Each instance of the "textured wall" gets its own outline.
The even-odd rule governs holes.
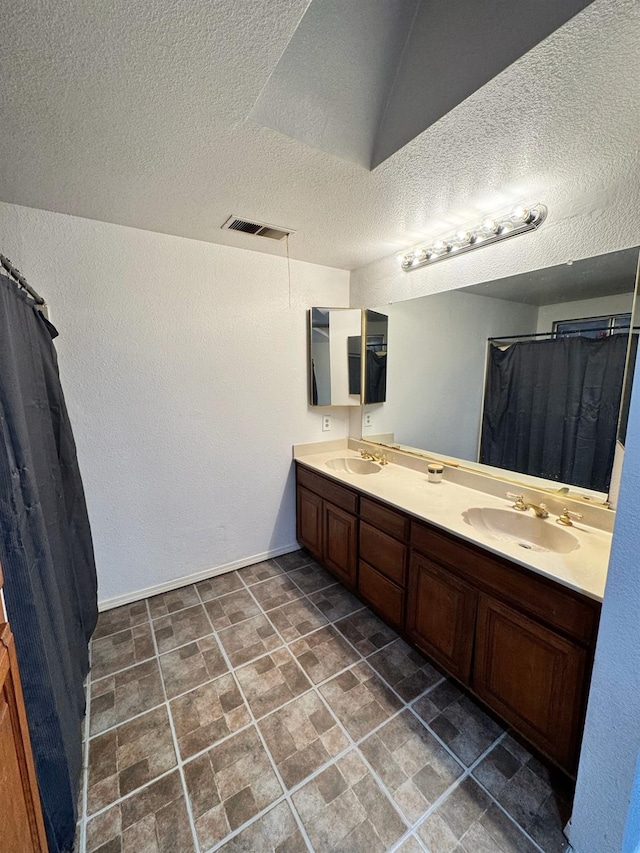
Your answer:
[[[295,544],[291,444],[347,435],[347,414],[334,409],[331,433],[321,433],[321,414],[307,407],[306,308],[313,304],[344,306],[348,300],[348,272],[292,261],[290,294],[286,259],[0,203],[1,248],[48,299],[60,336],[56,341],[63,383],[77,442],[95,543],[102,600],[139,590],[201,570]]]

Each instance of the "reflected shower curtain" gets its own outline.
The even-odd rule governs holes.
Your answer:
[[[33,301],[10,279],[0,274],[0,558],[5,580],[4,592],[8,616],[14,634],[50,853],[72,850],[76,819],[75,809],[82,766],[81,725],[85,708],[83,681],[89,669],[88,642],[97,621],[96,576],[91,536],[73,437],[59,378],[53,339],[57,333],[33,306]]]
[[[603,492],[608,490],[613,461],[628,341],[627,335],[619,334],[600,339],[576,337],[537,341],[522,341],[506,347],[490,346],[482,430],[480,461],[486,464]]]

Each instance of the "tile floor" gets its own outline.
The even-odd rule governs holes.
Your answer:
[[[88,691],[84,776],[77,847],[80,853],[251,853],[317,851],[340,853],[563,853],[567,845],[561,830],[571,812],[569,783],[548,769],[320,567],[301,551],[101,614],[92,643],[92,671]]]

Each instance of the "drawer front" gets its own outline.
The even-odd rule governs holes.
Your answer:
[[[401,627],[403,622],[404,594],[403,590],[398,587],[377,571],[361,560],[359,564],[358,590],[361,596],[391,625],[395,627]]]
[[[297,483],[331,502],[333,504],[351,513],[357,513],[358,507],[358,498],[357,494],[326,478],[297,464]]]
[[[535,617],[585,644],[594,643],[599,620],[600,604],[572,591],[555,582],[541,577],[532,570],[518,566],[478,548],[447,536],[423,524],[413,521],[411,527],[411,545],[427,557],[434,559],[470,580],[479,587],[510,603],[517,605]]]
[[[384,533],[376,529],[366,522],[360,521],[360,558],[400,586],[405,586],[406,546]]]
[[[361,499],[360,514],[362,519],[369,522],[373,526],[401,540],[406,541],[409,536],[409,518],[403,514],[394,510],[388,508],[363,496]]]

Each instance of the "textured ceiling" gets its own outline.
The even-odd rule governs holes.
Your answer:
[[[598,0],[372,172],[253,123],[248,117],[307,7],[307,0],[271,0],[270,4],[241,0],[63,0],[50,4],[4,0],[0,38],[0,200],[189,237],[277,253],[285,251],[283,245],[218,229],[231,213],[297,229],[290,241],[291,257],[352,269],[513,201],[554,201],[549,222],[595,205],[623,181],[637,180],[640,7],[636,0]]]

